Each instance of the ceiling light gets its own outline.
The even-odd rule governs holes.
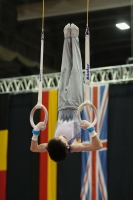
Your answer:
[[[115,27],[117,27],[122,30],[129,29],[131,27],[125,23],[119,23],[115,25],[117,26]]]

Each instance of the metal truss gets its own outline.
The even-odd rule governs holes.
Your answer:
[[[91,74],[91,84],[103,84],[110,83],[108,84],[115,83],[121,83],[126,82],[133,81],[133,64],[129,64],[131,65],[124,65],[109,67],[98,68],[92,69],[90,70]],[[32,92],[36,92],[38,91],[38,87],[39,75],[36,75],[32,76],[27,76],[10,78],[4,79],[0,79],[0,93],[17,93]],[[60,77],[60,73],[50,73],[52,74],[47,74],[43,75],[43,85],[42,83],[43,90],[47,90],[51,89],[56,88],[59,86]],[[85,70],[83,70],[83,75],[85,74]]]
[[[127,64],[129,65],[125,65],[115,66],[107,67],[91,69],[91,84],[102,83],[120,83],[124,82],[133,81],[133,64]]]

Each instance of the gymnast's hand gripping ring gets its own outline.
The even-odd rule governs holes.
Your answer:
[[[85,101],[85,102],[81,104],[78,108],[77,117],[80,124],[81,126],[82,122],[81,117],[80,118],[80,113],[83,107],[87,105],[91,107],[93,110],[95,114],[95,117],[93,122],[92,123],[93,127],[97,122],[97,110],[95,106],[88,100]]]
[[[43,110],[45,114],[44,121],[44,125],[46,125],[48,120],[48,112],[46,108],[46,107],[41,104],[38,104],[34,107],[33,108],[31,111],[30,116],[30,122],[32,127],[35,128],[35,125],[33,120],[34,114],[37,109],[43,109]]]

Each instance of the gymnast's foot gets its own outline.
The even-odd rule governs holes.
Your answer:
[[[71,30],[70,23],[68,23],[64,28],[64,37],[67,38],[71,36]]]
[[[71,26],[71,37],[78,37],[79,33],[79,29],[76,25],[72,23]]]

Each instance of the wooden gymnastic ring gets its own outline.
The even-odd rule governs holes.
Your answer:
[[[45,114],[44,121],[44,125],[46,125],[48,120],[48,112],[46,108],[46,107],[41,104],[38,104],[34,107],[33,108],[31,111],[30,116],[30,122],[32,127],[35,128],[35,125],[33,120],[35,111],[38,109],[43,109]]]
[[[87,105],[91,107],[93,110],[95,114],[95,117],[93,122],[92,123],[93,127],[97,122],[97,110],[95,106],[88,100],[85,101],[85,102],[81,104],[78,108],[77,117],[80,124],[82,124],[82,119],[81,121],[80,113],[83,107]]]

